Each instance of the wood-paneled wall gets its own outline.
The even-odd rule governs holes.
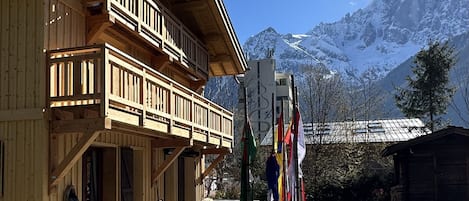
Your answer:
[[[45,105],[45,95],[44,91],[45,81],[45,59],[43,50],[44,44],[44,17],[43,0],[1,0],[0,5],[0,140],[4,141],[5,148],[4,173],[4,193],[0,197],[0,201],[27,200],[47,200],[47,177],[48,143],[46,129],[42,114],[42,109]]]
[[[48,50],[81,46],[86,44],[85,40],[86,36],[85,16],[83,10],[83,6],[81,5],[81,1],[75,0],[45,0],[44,10],[45,14],[45,22],[44,20],[45,30],[44,47]]]
[[[0,201],[20,201],[25,200],[36,201],[61,201],[63,197],[63,191],[67,185],[72,184],[76,186],[77,194],[81,197],[82,193],[81,184],[81,160],[77,163],[53,191],[49,192],[49,159],[56,159],[56,163],[60,162],[79,140],[80,134],[57,134],[52,141],[49,135],[47,117],[43,111],[45,107],[45,82],[45,52],[52,49],[82,46],[86,44],[86,35],[85,17],[80,0],[1,0],[0,5],[0,139],[5,144],[4,193],[0,197]],[[143,168],[141,175],[144,179],[142,183],[142,194],[143,200],[153,200],[164,197],[164,182],[151,186],[151,166],[152,159],[151,140],[148,138],[117,133],[102,133],[93,145],[106,146],[129,146],[137,149],[143,153],[142,160],[138,160]],[[162,150],[156,149],[153,160],[160,165],[164,160]],[[57,155],[50,156],[50,150],[56,151]]]
[[[0,106],[0,110],[3,110],[44,107],[44,95],[43,91],[44,81],[44,63],[43,42],[44,34],[42,0],[2,0],[0,7]]]
[[[45,132],[43,120],[29,121],[6,121],[0,122],[0,139],[5,142],[4,191],[3,196],[0,196],[0,201],[47,200],[47,163],[48,159],[47,152],[47,139],[41,133]]]

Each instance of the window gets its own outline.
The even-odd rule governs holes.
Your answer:
[[[276,99],[278,101],[287,101],[288,100],[288,96],[277,96]]]
[[[4,193],[4,163],[5,151],[4,142],[0,140],[0,197],[2,197]]]
[[[385,131],[381,123],[379,122],[368,123],[368,128],[370,133],[384,133]]]
[[[353,131],[354,134],[363,134],[367,133],[368,130],[365,128],[355,128]]]
[[[260,76],[260,62],[257,62],[257,77],[259,80]]]
[[[283,79],[278,79],[280,80],[276,81],[276,84],[279,86],[286,86],[287,85],[287,81],[284,77]]]

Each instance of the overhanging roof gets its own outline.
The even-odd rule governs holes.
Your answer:
[[[211,76],[217,76],[243,74],[246,71],[247,65],[244,55],[222,0],[168,0],[171,11],[199,38],[205,43],[209,51],[210,73]]]
[[[459,135],[468,136],[469,138],[469,130],[461,127],[456,127],[450,126],[446,128],[435,132],[434,133],[422,136],[403,142],[389,146],[385,149],[383,150],[382,155],[384,156],[388,156],[395,153],[405,149],[407,149],[416,145],[435,140],[442,138],[449,135]]]

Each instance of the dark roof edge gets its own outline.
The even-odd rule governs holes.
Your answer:
[[[385,157],[393,154],[404,149],[406,149],[418,144],[438,139],[444,137],[448,135],[455,134],[467,136],[469,137],[469,129],[466,129],[462,127],[449,126],[446,128],[442,129],[430,134],[417,137],[418,138],[411,139],[407,141],[399,143],[386,147],[381,153],[382,156]]]

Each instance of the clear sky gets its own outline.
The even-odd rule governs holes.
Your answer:
[[[241,45],[251,36],[256,34],[268,27],[272,27],[278,32],[282,34],[291,33],[298,34],[305,33],[321,22],[333,22],[341,19],[347,13],[351,13],[370,4],[371,0],[223,0]]]

